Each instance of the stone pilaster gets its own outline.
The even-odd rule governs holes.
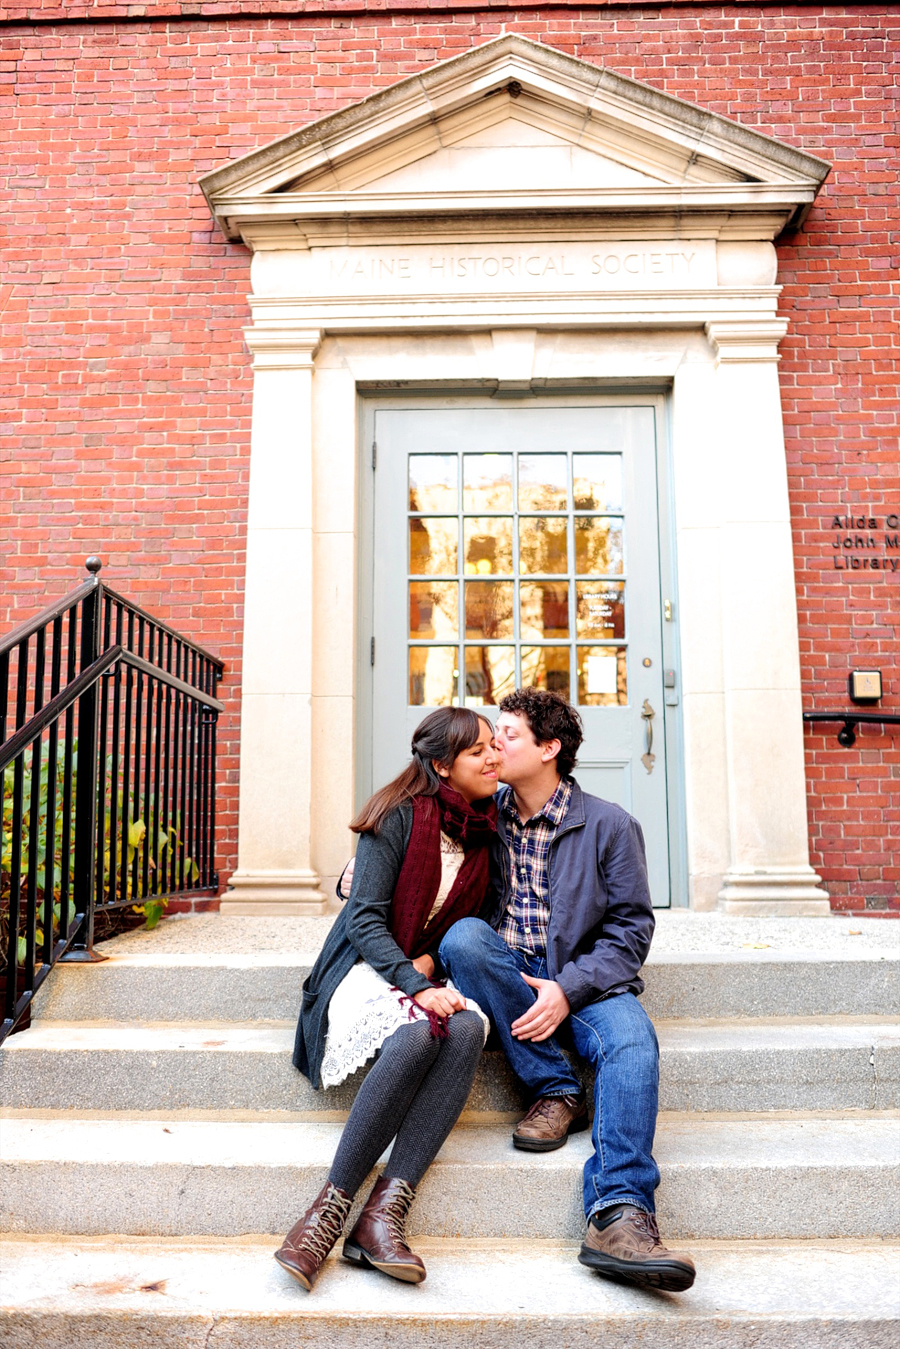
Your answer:
[[[731,914],[829,914],[829,900],[809,862],[797,617],[787,479],[777,369],[778,345],[788,325],[773,318],[755,321],[711,322],[705,327],[716,358],[716,393],[720,464],[720,571],[724,674],[724,727],[728,780],[730,861],[718,899],[719,910]]]
[[[312,914],[325,912],[325,898],[311,864],[312,727],[311,723],[313,568],[312,511],[312,384],[315,354],[321,339],[320,330],[257,326],[245,331],[254,359],[254,390],[249,497],[242,698],[238,863],[221,911],[233,914]]]

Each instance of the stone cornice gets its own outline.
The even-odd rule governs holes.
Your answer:
[[[584,237],[691,237],[773,239],[788,225],[801,205],[810,205],[815,200],[815,189],[763,184],[694,185],[576,190],[523,190],[432,193],[285,193],[222,197],[214,209],[226,236],[254,248],[267,247],[266,232],[277,228],[279,239],[276,248],[408,240],[418,233],[434,241],[459,237],[489,238],[481,221],[491,221],[499,237],[509,238],[511,231],[531,237],[574,237],[567,219],[576,217]]]
[[[723,205],[688,210],[672,201],[665,208],[657,202],[656,209],[620,209],[610,206],[608,210],[534,211],[514,210],[435,214],[423,209],[373,216],[348,210],[341,214],[297,219],[291,208],[281,218],[261,208],[258,216],[243,215],[236,223],[241,238],[254,251],[302,251],[319,248],[398,246],[509,243],[519,241],[552,243],[689,239],[726,241],[771,240],[778,234],[791,207],[779,209],[773,202],[749,212]]]

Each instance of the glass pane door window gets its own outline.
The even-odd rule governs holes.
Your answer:
[[[407,660],[410,708],[450,705],[492,706],[521,684],[555,691],[585,707],[628,705],[627,563],[622,451],[563,449],[550,442],[545,451],[507,449],[496,451],[416,447],[406,454],[408,635]]]

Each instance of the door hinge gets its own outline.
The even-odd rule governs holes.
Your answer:
[[[370,664],[374,667],[375,661],[376,638],[372,635],[370,643]]]
[[[377,462],[377,443],[373,440],[372,449],[372,469],[375,470]]]

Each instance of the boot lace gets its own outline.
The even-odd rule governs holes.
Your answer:
[[[321,1207],[312,1213],[298,1243],[294,1248],[298,1252],[302,1250],[307,1251],[320,1261],[324,1260],[340,1236],[351,1205],[350,1200],[343,1197],[333,1186],[329,1186]]]
[[[569,1105],[570,1098],[564,1097],[545,1097],[538,1100],[530,1109],[525,1118],[531,1120],[543,1117],[548,1118],[561,1100]]]
[[[530,1108],[523,1122],[536,1120],[542,1118],[549,1118],[553,1107],[553,1103],[552,1098],[542,1098]]]
[[[635,1209],[628,1216],[630,1223],[649,1243],[651,1248],[661,1245],[657,1222],[655,1217],[641,1210]]]
[[[415,1196],[414,1191],[407,1186],[404,1181],[399,1183],[404,1187],[397,1190],[383,1207],[382,1212],[384,1220],[393,1241],[401,1246],[406,1247],[405,1232],[405,1222],[411,1204]]]

